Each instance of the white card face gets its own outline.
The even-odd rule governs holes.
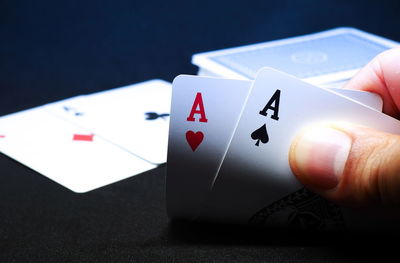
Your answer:
[[[203,213],[214,220],[218,220],[245,223],[256,213],[271,203],[288,195],[302,187],[292,173],[289,165],[288,158],[289,149],[292,142],[301,129],[314,123],[327,122],[348,122],[378,129],[387,132],[400,134],[400,122],[388,116],[329,90],[323,89],[306,83],[286,74],[267,68],[259,72],[247,100],[236,129],[212,190],[212,194],[207,202],[207,207]],[[279,103],[279,110],[275,111],[267,107],[268,101],[273,103],[269,106],[276,107]]]
[[[54,116],[41,107],[5,116],[0,118],[0,151],[12,158],[73,191],[81,193],[115,182],[156,167],[156,166],[138,158],[93,134],[88,130],[79,127]]]
[[[383,101],[381,97],[377,94],[376,94],[369,92],[354,90],[338,88],[331,88],[329,89],[349,98],[354,100],[371,108],[380,112],[382,111],[383,107]]]
[[[171,96],[171,87],[169,83],[161,80],[153,80],[138,84],[85,96],[78,97],[50,104],[45,106],[46,110],[66,120],[89,130],[98,136],[139,157],[152,163],[157,164],[166,162],[168,138],[169,115]]]
[[[171,112],[170,130],[167,169],[167,198],[168,212],[171,217],[192,218],[198,215],[199,211],[210,188],[225,153],[241,112],[243,104],[249,92],[251,82],[247,81],[180,75],[173,81],[173,98]]]

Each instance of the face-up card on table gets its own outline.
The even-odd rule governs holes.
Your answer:
[[[301,186],[292,173],[288,160],[289,149],[292,142],[301,129],[314,123],[327,122],[347,122],[374,128],[387,132],[400,134],[400,122],[380,112],[330,90],[324,89],[311,85],[286,74],[266,67],[258,73],[243,110],[229,147],[214,184],[204,212],[202,212],[214,220],[218,220],[243,223],[248,221],[254,214],[270,204],[298,190]]]
[[[5,116],[0,118],[0,151],[5,154],[56,182],[76,192],[86,192],[105,185],[115,182],[156,167],[156,166],[142,160],[106,141],[87,130],[56,117],[40,107]]]
[[[156,164],[164,163],[166,161],[168,140],[169,116],[171,97],[171,88],[170,83],[160,80],[149,81],[129,86],[70,99],[46,105],[46,110],[72,123],[88,129],[98,136],[113,143],[119,147],[149,162]]]
[[[167,198],[168,212],[171,217],[177,217],[192,218],[197,215],[209,190],[222,160],[241,112],[243,104],[248,94],[251,82],[247,81],[181,75],[174,79],[173,86],[167,169]]]

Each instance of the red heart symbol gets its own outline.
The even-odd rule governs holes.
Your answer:
[[[204,135],[201,131],[196,132],[196,133],[190,130],[186,132],[186,139],[190,146],[194,152],[201,143],[203,141]]]
[[[73,134],[73,140],[76,141],[89,141],[89,142],[93,141],[94,134]]]

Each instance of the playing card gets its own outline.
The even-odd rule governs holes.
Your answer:
[[[91,95],[81,96],[46,105],[44,108],[53,114],[81,127],[88,129],[93,133],[105,140],[110,142],[140,158],[155,164],[163,163],[166,161],[168,140],[169,116],[171,97],[171,88],[169,83],[161,80],[152,80],[146,82],[107,91],[96,93]]]
[[[213,187],[206,206],[202,212],[202,216],[207,220],[242,223],[248,222],[255,214],[274,202],[298,190],[302,187],[292,173],[288,161],[289,148],[293,140],[302,128],[314,123],[325,122],[349,122],[374,128],[391,133],[400,133],[400,122],[371,108],[330,90],[311,85],[289,75],[269,68],[265,68],[259,72],[244,107],[239,121]]]
[[[176,218],[192,218],[196,217],[210,188],[225,153],[251,85],[249,81],[180,75],[173,81],[173,88],[168,155],[167,170],[167,204],[169,216]]]
[[[245,46],[195,54],[192,58],[192,63],[200,67],[199,75],[211,75],[223,77],[243,79],[254,79],[259,69],[268,66],[295,76],[313,84],[320,84],[334,82],[352,77],[357,70],[366,64],[375,56],[385,50],[398,45],[397,42],[359,30],[352,28],[337,28],[317,33]]]
[[[72,124],[54,116],[41,107],[5,116],[0,118],[0,151],[12,158],[54,181],[76,192],[86,192],[148,170],[157,167],[137,157],[136,157],[95,135],[91,131]]]

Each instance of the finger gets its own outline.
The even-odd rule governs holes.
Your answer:
[[[378,94],[382,97],[384,106],[383,110],[385,113],[397,118],[400,117],[400,63],[400,46],[386,51],[377,56],[357,73],[346,85],[345,88],[373,92]]]
[[[349,125],[330,125],[310,128],[297,137],[290,150],[289,159],[292,170],[302,184],[325,197],[340,204],[351,205],[391,204],[398,205],[400,201],[400,136],[380,132],[372,129]]]

